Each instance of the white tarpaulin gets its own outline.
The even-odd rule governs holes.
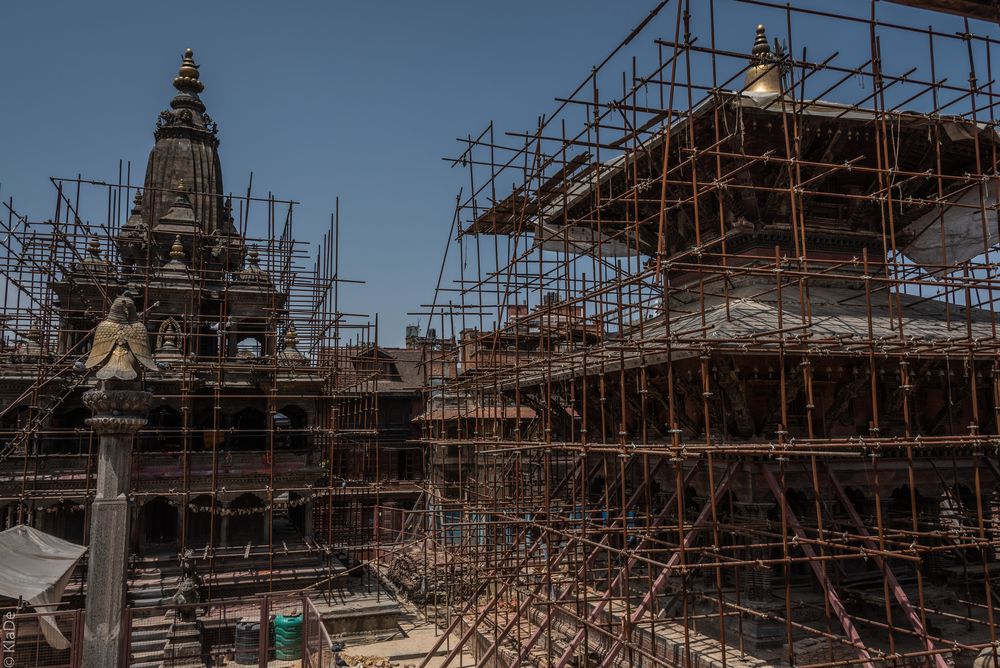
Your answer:
[[[75,564],[86,551],[85,547],[52,536],[25,525],[19,525],[0,533],[0,596],[24,600],[40,612],[49,612],[55,609],[72,574]],[[69,643],[49,616],[41,616],[39,620],[41,631],[47,642],[55,649],[68,649]]]
[[[985,244],[990,247],[998,241],[996,200],[991,189],[984,188],[985,226],[980,201],[980,192],[977,186],[966,190],[955,202],[955,206],[947,206],[941,211],[935,208],[924,215],[905,229],[902,234],[913,236],[901,249],[906,256],[923,265],[942,265],[945,258],[949,264],[962,263],[984,253],[984,226],[986,237]],[[942,236],[945,247],[946,257],[942,248]]]
[[[638,244],[633,230],[629,230],[627,234],[618,233],[616,240],[603,233],[598,234],[596,228],[573,225],[563,228],[542,224],[536,227],[536,241],[541,243],[542,250],[587,255],[599,255],[605,257],[624,257],[638,255]]]

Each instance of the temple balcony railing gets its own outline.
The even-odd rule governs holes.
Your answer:
[[[190,452],[184,455],[180,452],[142,452],[133,454],[133,479],[140,485],[145,481],[182,479],[186,468],[189,478],[211,479],[214,467],[217,479],[269,476],[273,470],[274,476],[321,477],[325,472],[322,463],[322,453],[315,450],[291,450],[275,449],[272,461],[270,451],[216,451],[213,464],[213,453],[202,451]],[[0,485],[20,484],[25,477],[29,486],[57,485],[70,489],[87,487],[88,456],[84,454],[55,454],[51,455],[31,455],[26,470],[23,457],[12,458],[0,463]],[[90,465],[91,489],[96,475],[96,466]]]
[[[214,470],[218,478],[259,476],[270,475],[273,470],[274,476],[314,474],[318,477],[323,474],[319,454],[312,451],[292,451],[275,449],[272,456],[268,450],[235,452],[225,450],[214,453],[210,452],[195,452],[187,454],[187,474],[191,477],[212,476]],[[183,475],[184,455],[176,452],[144,453],[132,466],[136,481],[178,478]]]

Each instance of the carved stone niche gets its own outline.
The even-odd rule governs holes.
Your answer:
[[[154,353],[154,358],[158,361],[166,362],[175,361],[179,361],[183,359],[183,352],[181,342],[182,331],[179,324],[173,317],[169,317],[163,321],[159,327],[156,339],[156,347]]]

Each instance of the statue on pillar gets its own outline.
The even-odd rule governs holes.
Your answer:
[[[153,395],[143,389],[139,377],[139,369],[160,370],[150,352],[148,333],[130,297],[122,296],[114,300],[107,316],[95,329],[93,345],[86,362],[77,362],[83,371],[96,368],[97,387],[84,393],[82,399],[94,415],[86,421],[99,435],[99,447],[95,496],[92,504],[82,668],[101,668],[120,665],[121,631],[128,569],[130,512],[128,496],[131,485],[131,457],[133,436],[146,424],[146,414],[153,401]]]
[[[88,370],[100,365],[95,377],[101,380],[117,379],[122,380],[135,380],[138,376],[135,366],[136,361],[149,370],[158,372],[159,368],[154,360],[149,347],[148,333],[145,326],[139,319],[133,300],[127,296],[119,296],[113,303],[106,319],[99,324],[95,330],[94,341],[88,358],[84,366]]]

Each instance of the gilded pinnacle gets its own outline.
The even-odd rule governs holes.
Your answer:
[[[780,71],[770,50],[764,24],[759,24],[756,29],[756,34],[751,53],[750,65],[746,72],[745,89],[746,93],[767,94],[775,94],[781,91]]]
[[[193,93],[200,93],[205,87],[199,79],[199,72],[198,67],[193,58],[193,50],[189,48],[185,50],[181,66],[179,67],[178,75],[173,82],[174,87],[179,91]]]
[[[183,244],[182,244],[180,235],[177,235],[171,247],[169,255],[174,260],[182,260],[185,256],[185,250]]]
[[[770,50],[764,24],[757,24],[755,41],[752,50],[752,54],[759,57],[770,53]]]

